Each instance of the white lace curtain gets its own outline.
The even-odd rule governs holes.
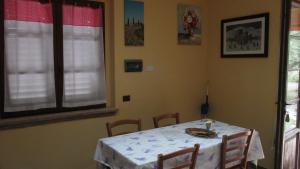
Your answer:
[[[65,4],[63,7],[63,27],[64,39],[63,43],[64,47],[64,91],[63,106],[68,107],[85,106],[106,103],[105,82],[104,48],[103,42],[103,26],[102,15],[103,11],[101,8],[97,8],[69,5]]]
[[[41,108],[55,107],[55,95],[53,61],[54,63],[53,50],[53,32],[52,9],[50,4],[42,4],[35,0],[5,0],[5,64],[5,112],[16,111],[33,110]]]

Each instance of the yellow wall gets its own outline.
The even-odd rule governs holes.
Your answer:
[[[124,47],[123,18],[123,0],[115,0],[114,9],[115,7],[114,18],[111,18],[107,15],[107,31],[111,26],[115,24],[114,37],[107,42],[107,46],[112,50],[108,50],[110,55],[114,55],[114,59],[109,59],[114,67],[110,67],[108,74],[114,74],[114,78],[115,90],[113,93],[116,107],[121,111],[115,116],[66,122],[13,130],[0,131],[0,169],[91,169],[95,168],[95,163],[93,160],[93,156],[96,145],[97,139],[106,136],[105,126],[104,122],[122,118],[142,118],[144,129],[152,127],[152,116],[162,113],[177,111],[181,113],[182,121],[186,121],[198,119],[199,115],[196,111],[198,105],[203,99],[201,94],[207,79],[206,74],[206,61],[208,41],[208,24],[203,24],[203,44],[200,46],[187,46],[177,45],[177,17],[176,12],[178,3],[196,4],[202,7],[203,19],[203,23],[208,23],[208,1],[202,0],[145,0],[145,47]],[[152,64],[155,68],[154,72],[131,73],[124,73],[123,63],[125,58],[132,58],[143,59],[145,67]],[[122,95],[131,94],[132,100],[130,103],[122,103]],[[105,0],[109,6],[109,0]],[[107,7],[107,14],[110,12],[110,11]],[[106,35],[111,34],[108,30]]]
[[[278,74],[280,38],[280,8],[281,0],[253,0],[249,1],[241,0],[209,0],[209,6],[211,11],[209,21],[209,40],[207,61],[208,67],[208,75],[210,83],[210,96],[212,108],[211,116],[220,120],[250,128],[256,128],[260,133],[266,157],[260,164],[270,169],[272,169],[274,151],[273,146],[275,127],[276,109]],[[270,11],[270,21],[269,58],[262,58],[224,59],[220,59],[220,21],[223,19],[261,13]]]
[[[205,82],[209,79],[210,87],[211,116],[216,119],[250,128],[256,128],[260,133],[264,148],[266,159],[261,161],[261,164],[269,169],[273,169],[273,143],[276,111],[276,107],[279,51],[280,15],[280,0],[253,0],[249,1],[239,0],[145,0],[145,47],[124,47],[123,17],[123,0],[115,0],[114,9],[114,18],[110,18],[110,0],[104,0],[107,4],[106,35],[112,38],[107,40],[107,46],[109,66],[108,74],[115,75],[110,78],[112,89],[110,100],[115,99],[115,105],[121,111],[115,116],[65,122],[14,130],[0,131],[0,169],[91,169],[95,167],[95,163],[92,159],[97,139],[106,136],[104,122],[122,118],[137,117],[142,118],[144,130],[152,127],[151,117],[160,113],[180,111],[183,121],[200,118],[196,111],[199,102],[203,100],[202,96]],[[259,13],[270,12],[270,41],[268,58],[245,59],[220,59],[220,23],[221,19]],[[178,3],[196,4],[201,6],[203,19],[203,37],[201,46],[187,46],[177,45],[176,34],[176,29],[177,20],[176,11]],[[125,58],[143,59],[145,67],[152,65],[156,68],[153,72],[131,73],[124,73],[123,63]],[[131,103],[122,103],[122,95],[131,94]],[[111,29],[114,24],[114,30]]]

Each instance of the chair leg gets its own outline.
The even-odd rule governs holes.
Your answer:
[[[257,166],[253,163],[251,162],[247,162],[247,169],[257,169]]]
[[[107,166],[100,163],[97,163],[96,169],[111,169],[111,168]]]

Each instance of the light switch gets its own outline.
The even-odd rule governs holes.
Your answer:
[[[147,73],[148,72],[151,72],[155,70],[155,69],[154,65],[148,65],[146,68]]]

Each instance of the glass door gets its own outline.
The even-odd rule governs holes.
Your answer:
[[[292,0],[290,6],[290,12],[289,16],[289,24],[287,37],[287,57],[286,75],[286,79],[284,87],[285,87],[285,97],[282,104],[283,104],[285,112],[283,112],[284,116],[283,142],[282,161],[282,169],[299,169],[299,138],[300,134],[299,125],[299,87],[300,65],[300,2],[296,0]]]
[[[284,131],[287,132],[295,128],[297,128],[298,120],[298,116],[299,94],[299,73],[300,67],[299,63],[300,59],[300,29],[298,30],[290,30],[289,35],[289,45],[288,62],[287,73],[286,104],[286,113]]]

